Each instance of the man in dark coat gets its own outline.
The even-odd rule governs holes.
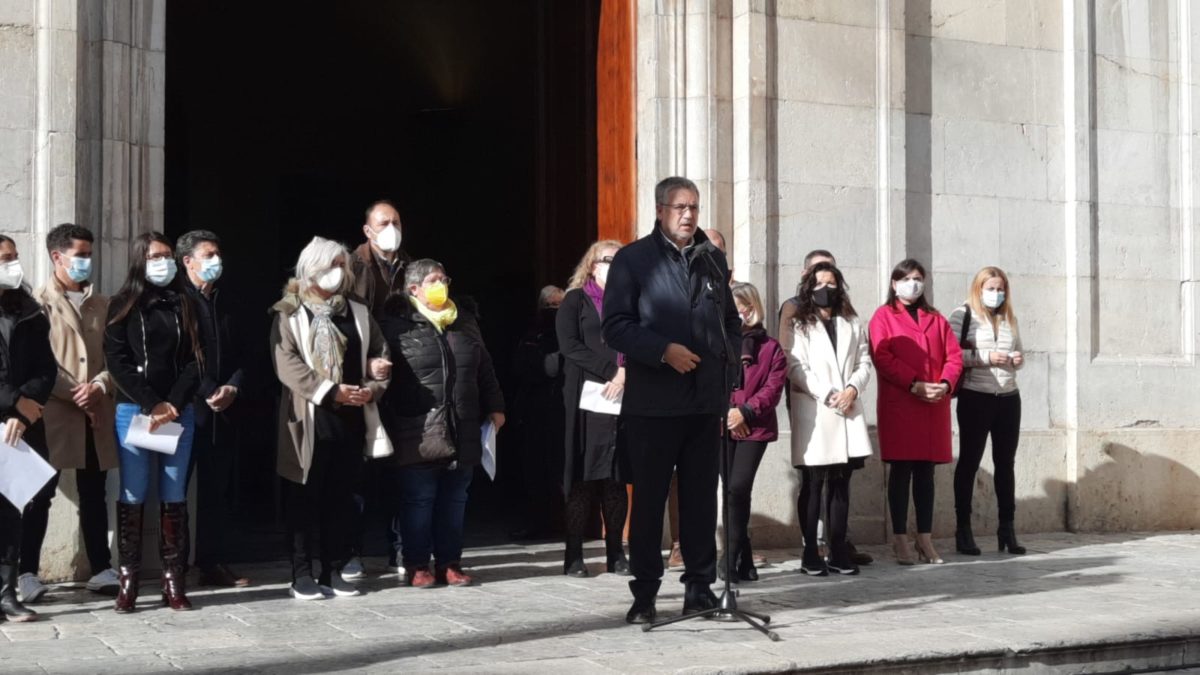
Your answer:
[[[233,572],[227,564],[234,553],[229,547],[233,538],[229,529],[232,518],[237,447],[236,427],[227,416],[237,400],[244,378],[241,339],[231,312],[233,298],[221,298],[216,284],[223,272],[219,239],[215,232],[196,230],[183,234],[177,242],[176,253],[189,279],[184,287],[197,309],[198,325],[205,355],[205,369],[194,405],[196,426],[194,436],[193,467],[198,471],[195,540],[195,565],[200,571],[200,584],[230,587],[248,585],[250,580]]]
[[[621,412],[634,487],[630,539],[633,604],[625,619],[631,623],[648,623],[656,618],[655,600],[664,570],[661,552],[662,516],[673,472],[677,472],[681,518],[680,541],[686,570],[680,580],[685,584],[684,614],[712,608],[719,602],[708,586],[716,580],[716,497],[722,414],[728,409],[730,392],[738,371],[735,361],[740,352],[740,319],[727,283],[728,267],[725,257],[698,228],[699,194],[694,182],[675,176],[656,185],[656,222],[653,232],[619,251],[611,265],[604,296],[603,335],[609,346],[626,356],[626,388]]]

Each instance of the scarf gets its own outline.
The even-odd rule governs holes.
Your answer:
[[[347,339],[333,322],[332,317],[344,315],[348,307],[343,295],[335,295],[323,301],[314,297],[305,297],[301,303],[313,314],[309,335],[309,349],[316,372],[327,380],[340,384],[342,382],[343,368]]]
[[[457,308],[453,301],[447,300],[445,307],[440,310],[433,310],[427,307],[415,297],[409,296],[410,301],[417,310],[423,316],[432,324],[439,334],[443,334],[447,327],[454,323],[457,318],[458,314]]]
[[[755,363],[758,353],[759,346],[766,337],[766,330],[760,325],[752,327],[749,327],[744,330],[742,335],[741,350],[741,361],[743,365],[751,365]]]
[[[598,314],[603,318],[603,310],[602,312],[604,290],[599,285],[594,278],[589,277],[582,289],[586,295],[590,298]]]

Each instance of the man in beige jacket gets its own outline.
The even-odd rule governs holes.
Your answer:
[[[51,346],[59,366],[57,381],[43,412],[50,462],[56,470],[74,469],[79,496],[78,509],[83,540],[92,575],[86,587],[92,591],[115,595],[118,577],[112,568],[108,535],[108,508],[105,490],[107,470],[118,466],[113,426],[115,417],[113,396],[115,386],[105,367],[103,336],[110,299],[97,293],[91,282],[93,234],[85,227],[63,223],[48,233],[46,243],[53,266],[52,277],[33,294],[51,322]],[[37,577],[49,508],[58,480],[57,475],[25,510],[18,587],[28,603],[43,595],[46,588]]]

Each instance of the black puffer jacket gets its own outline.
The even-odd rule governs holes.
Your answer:
[[[403,296],[399,296],[380,320],[380,325],[389,347],[393,366],[389,389],[381,401],[380,412],[384,426],[393,440],[409,437],[408,426],[424,424],[424,415],[446,400],[454,404],[458,464],[472,466],[481,463],[481,425],[488,414],[504,411],[504,401],[491,357],[479,336],[479,330],[474,316],[460,308],[459,318],[441,335]],[[401,443],[396,445],[392,461],[401,466],[424,463],[414,447]]]
[[[124,303],[120,297],[112,299],[104,341],[107,367],[118,387],[117,403],[136,403],[146,415],[160,402],[167,401],[180,412],[193,400],[200,382],[200,372],[182,316],[182,303],[188,301],[171,290],[152,287],[147,289],[126,315],[114,324],[111,319]]]
[[[16,404],[20,398],[26,398],[43,405],[48,401],[57,377],[58,366],[50,346],[50,323],[40,307],[27,292],[21,289],[4,291],[0,296],[0,421],[16,417],[28,423],[17,411]],[[44,426],[40,421],[26,432],[25,440],[40,452],[45,453]]]

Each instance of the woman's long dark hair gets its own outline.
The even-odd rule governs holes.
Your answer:
[[[823,271],[832,273],[837,283],[839,299],[831,308],[833,316],[840,316],[846,319],[857,317],[857,313],[849,299],[848,287],[840,270],[831,263],[823,261],[815,265],[804,275],[798,288],[798,307],[795,319],[798,325],[805,332],[820,319],[820,308],[815,305],[812,296],[817,284],[816,278],[818,273]]]
[[[146,292],[146,259],[151,244],[157,242],[165,245],[174,252],[172,244],[166,236],[158,232],[146,232],[137,236],[131,246],[129,266],[126,280],[120,289],[112,299],[111,306],[117,308],[115,312],[110,312],[109,324],[119,323],[124,320]],[[186,282],[186,275],[177,272],[175,278],[166,288],[176,292],[180,303],[183,326],[190,339],[192,351],[203,373],[204,357],[197,325],[196,313],[187,294],[183,291],[182,284]]]
[[[914,271],[921,272],[926,288],[928,287],[928,274],[923,266],[919,261],[910,258],[902,261],[896,265],[891,274],[891,281],[895,282],[903,279]],[[934,314],[939,312],[926,299],[926,294],[922,293],[920,297],[911,303],[911,306],[924,310],[929,313]],[[886,304],[894,309],[899,301],[893,285],[889,283]]]
[[[24,301],[25,296],[31,297],[25,283],[23,281],[21,287],[14,289],[6,289],[0,293],[0,310],[8,314],[15,314],[21,311]],[[16,250],[16,242],[11,238],[5,235],[0,234],[0,245],[7,243],[12,244]]]

